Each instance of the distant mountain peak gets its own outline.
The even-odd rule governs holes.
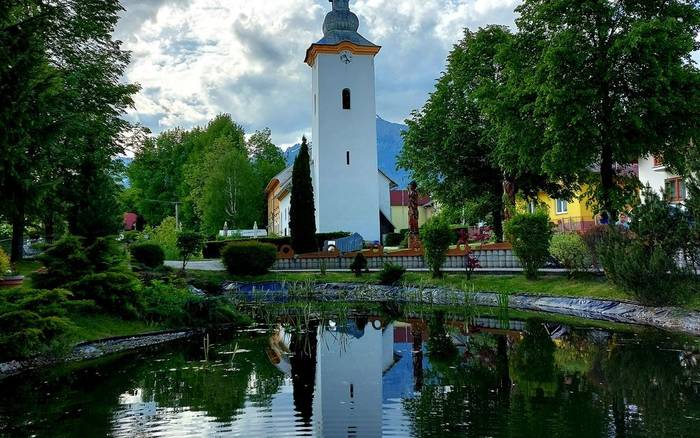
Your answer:
[[[410,176],[408,172],[402,169],[398,171],[396,168],[397,158],[403,147],[403,140],[401,133],[407,129],[405,125],[387,121],[376,115],[378,159],[379,169],[396,182],[400,188],[405,188],[410,181]],[[288,165],[292,165],[300,149],[300,144],[296,144],[285,150],[285,156]]]

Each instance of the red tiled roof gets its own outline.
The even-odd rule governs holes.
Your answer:
[[[124,213],[123,221],[124,229],[127,230],[131,230],[135,229],[138,218],[137,214],[133,213]]]
[[[409,194],[408,190],[394,190],[390,192],[390,200],[391,206],[408,206],[409,202]],[[419,196],[418,201],[418,205],[422,206],[431,202],[430,197],[426,196]]]

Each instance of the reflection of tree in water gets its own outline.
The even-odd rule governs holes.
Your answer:
[[[224,352],[230,353],[237,343],[238,349],[249,351],[237,354],[231,363],[231,354],[211,353],[209,363],[199,363],[202,353],[198,347],[193,346],[188,350],[175,353],[164,363],[158,364],[157,369],[142,373],[141,386],[144,391],[144,400],[154,400],[160,407],[187,408],[193,411],[202,411],[222,422],[235,420],[238,410],[243,408],[247,397],[257,405],[269,405],[273,395],[277,393],[283,382],[283,375],[269,361],[266,354],[266,338],[255,335],[242,336],[222,347]]]
[[[519,390],[529,395],[554,395],[557,388],[557,381],[554,371],[555,367],[554,354],[556,347],[543,323],[534,320],[527,322],[525,329],[526,333],[525,338],[516,346],[511,363],[511,374]]]
[[[303,331],[297,331],[292,334],[290,349],[292,354],[290,358],[291,370],[293,386],[293,397],[295,410],[299,413],[305,427],[310,427],[313,413],[313,401],[315,384],[317,344],[317,334],[318,322],[309,325],[307,329]]]
[[[615,335],[609,354],[601,357],[603,376],[609,393],[617,437],[637,436],[646,431],[656,431],[657,436],[697,436],[698,417],[700,417],[700,367],[683,367],[682,362],[684,352],[672,347],[663,347],[672,344],[666,334],[651,331],[640,336]],[[695,418],[695,424],[688,422],[688,418]]]
[[[428,348],[431,361],[451,361],[457,356],[457,349],[452,340],[447,330],[445,323],[445,313],[441,311],[436,311],[433,315],[429,322],[429,331]]]

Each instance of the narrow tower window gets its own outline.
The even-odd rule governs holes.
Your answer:
[[[346,151],[346,163],[349,167],[350,163],[350,151]]]
[[[345,88],[347,89],[343,89],[342,94],[342,101],[343,109],[346,110],[350,110],[351,108],[351,93],[350,89]]]

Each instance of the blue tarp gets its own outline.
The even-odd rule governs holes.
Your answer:
[[[355,233],[350,236],[333,240],[329,240],[324,242],[324,250],[328,250],[329,246],[335,246],[336,250],[342,253],[347,253],[352,252],[359,251],[363,249],[364,241],[363,237],[359,233]]]

